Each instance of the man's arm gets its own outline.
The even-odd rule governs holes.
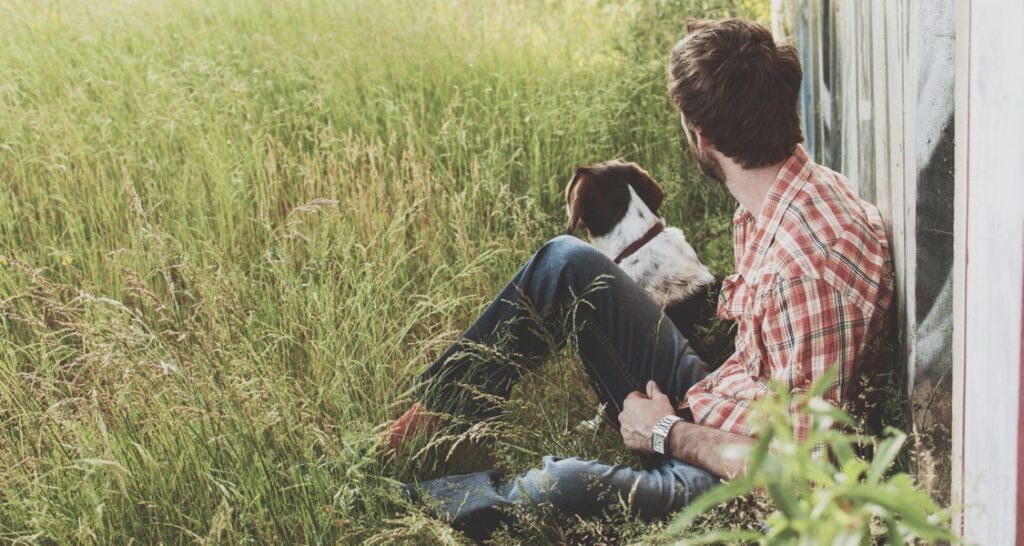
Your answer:
[[[672,457],[704,469],[729,480],[745,473],[747,459],[730,459],[722,455],[723,448],[730,445],[752,445],[757,441],[750,437],[727,432],[714,428],[686,422],[677,422],[670,430],[667,439],[666,454]],[[675,413],[669,398],[661,392],[655,382],[651,381],[647,385],[647,395],[635,390],[625,399],[623,411],[619,415],[620,429],[626,448],[643,453],[651,453],[651,438],[654,424],[664,416]]]
[[[861,309],[848,301],[827,282],[816,278],[799,278],[781,281],[772,293],[761,321],[762,329],[760,344],[765,350],[755,356],[763,360],[772,380],[784,382],[793,392],[808,387],[831,367],[837,367],[839,372],[832,388],[825,392],[824,398],[831,403],[842,403],[842,389],[852,375],[858,353],[863,347],[870,319]],[[744,473],[747,460],[727,460],[720,454],[726,445],[752,445],[756,439],[710,426],[677,423],[668,434],[666,453],[685,462],[699,466],[724,478],[733,478]],[[628,448],[645,453],[650,452],[653,426],[661,418],[675,412],[670,401],[653,382],[648,382],[646,395],[638,391],[629,394],[619,417],[624,441]],[[792,409],[794,433],[798,440],[805,438],[809,429],[809,416]],[[749,430],[749,413],[745,411],[732,421],[733,430]],[[731,404],[729,400],[717,400],[723,404]]]
[[[722,478],[729,479],[740,477],[746,472],[747,457],[737,458],[727,458],[722,455],[723,448],[732,445],[752,445],[757,441],[753,438],[736,434],[709,427],[682,421],[673,426],[667,438],[668,446],[667,455],[704,469]]]

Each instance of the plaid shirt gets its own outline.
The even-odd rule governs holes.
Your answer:
[[[825,399],[837,405],[848,399],[865,355],[866,343],[882,331],[893,290],[892,269],[885,231],[877,208],[859,199],[843,176],[810,161],[802,146],[798,146],[781,170],[768,193],[758,219],[741,206],[733,219],[736,273],[724,279],[718,307],[718,317],[738,321],[736,351],[721,367],[688,390],[686,401],[697,423],[744,435],[752,435],[751,405],[769,393],[769,381],[782,381],[795,393],[805,390],[831,366],[839,367],[835,381],[825,393]],[[802,417],[793,423],[797,438],[806,438],[810,422]]]

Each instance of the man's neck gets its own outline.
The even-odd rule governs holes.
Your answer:
[[[768,166],[749,169],[745,169],[735,162],[723,156],[719,161],[726,179],[726,187],[736,200],[756,218],[759,216],[768,193],[785,161]]]

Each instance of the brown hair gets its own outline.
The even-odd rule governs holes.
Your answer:
[[[689,132],[696,128],[723,154],[733,159],[746,169],[770,165],[786,159],[803,139],[797,109],[797,101],[802,72],[795,48],[788,45],[776,45],[770,30],[759,24],[738,19],[708,20],[687,19],[688,36],[676,44],[671,53],[668,65],[669,92],[674,102],[682,112]]]

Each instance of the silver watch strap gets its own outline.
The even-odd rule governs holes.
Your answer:
[[[665,454],[665,441],[672,426],[677,422],[683,420],[675,414],[669,414],[659,420],[654,426],[652,432],[652,451],[661,454]]]

